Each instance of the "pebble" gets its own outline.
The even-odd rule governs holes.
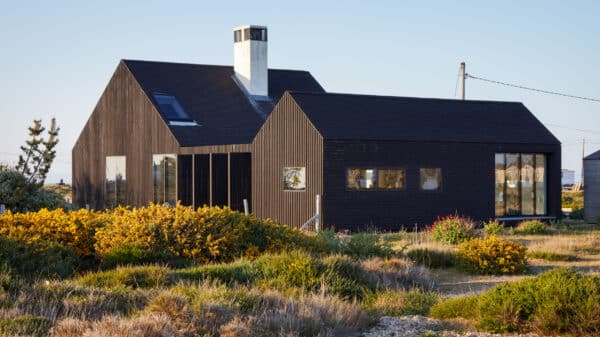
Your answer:
[[[541,335],[535,334],[494,334],[483,332],[467,332],[441,331],[443,324],[441,321],[426,317],[417,315],[412,316],[392,317],[386,316],[382,317],[377,325],[369,331],[363,334],[364,337],[420,337],[424,336],[455,337],[542,337]]]

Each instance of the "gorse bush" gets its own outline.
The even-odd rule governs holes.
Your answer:
[[[527,220],[519,223],[512,231],[515,234],[532,235],[541,234],[545,234],[548,232],[548,228],[546,224],[539,220]]]
[[[483,227],[485,236],[490,236],[502,234],[504,230],[504,224],[501,223],[496,220],[491,220],[487,222],[486,222]]]
[[[478,273],[489,274],[511,274],[521,272],[525,269],[526,261],[526,247],[518,243],[500,239],[494,236],[483,239],[478,238],[463,242],[460,246],[458,255],[464,265],[469,269]]]
[[[475,236],[474,225],[473,221],[467,218],[464,218],[457,215],[447,216],[448,217],[439,218],[430,226],[427,228],[431,236],[435,241],[453,244],[457,244]]]

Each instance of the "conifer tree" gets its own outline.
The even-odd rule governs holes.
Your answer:
[[[55,118],[52,118],[50,128],[47,132],[48,136],[45,140],[43,132],[47,130],[42,124],[42,120],[34,120],[32,126],[28,128],[30,139],[26,141],[26,145],[21,147],[23,154],[19,156],[19,161],[16,167],[17,171],[27,178],[28,182],[41,185],[43,184],[54,160],[56,156],[56,152],[55,148],[58,143],[58,136],[60,128],[57,127]]]

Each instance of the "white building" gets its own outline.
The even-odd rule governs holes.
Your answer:
[[[561,171],[561,180],[562,186],[569,186],[574,185],[575,181],[575,170],[563,169]]]

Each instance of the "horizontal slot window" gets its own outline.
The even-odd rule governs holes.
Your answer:
[[[405,171],[403,168],[349,168],[347,171],[346,188],[353,190],[404,190],[406,186]]]

